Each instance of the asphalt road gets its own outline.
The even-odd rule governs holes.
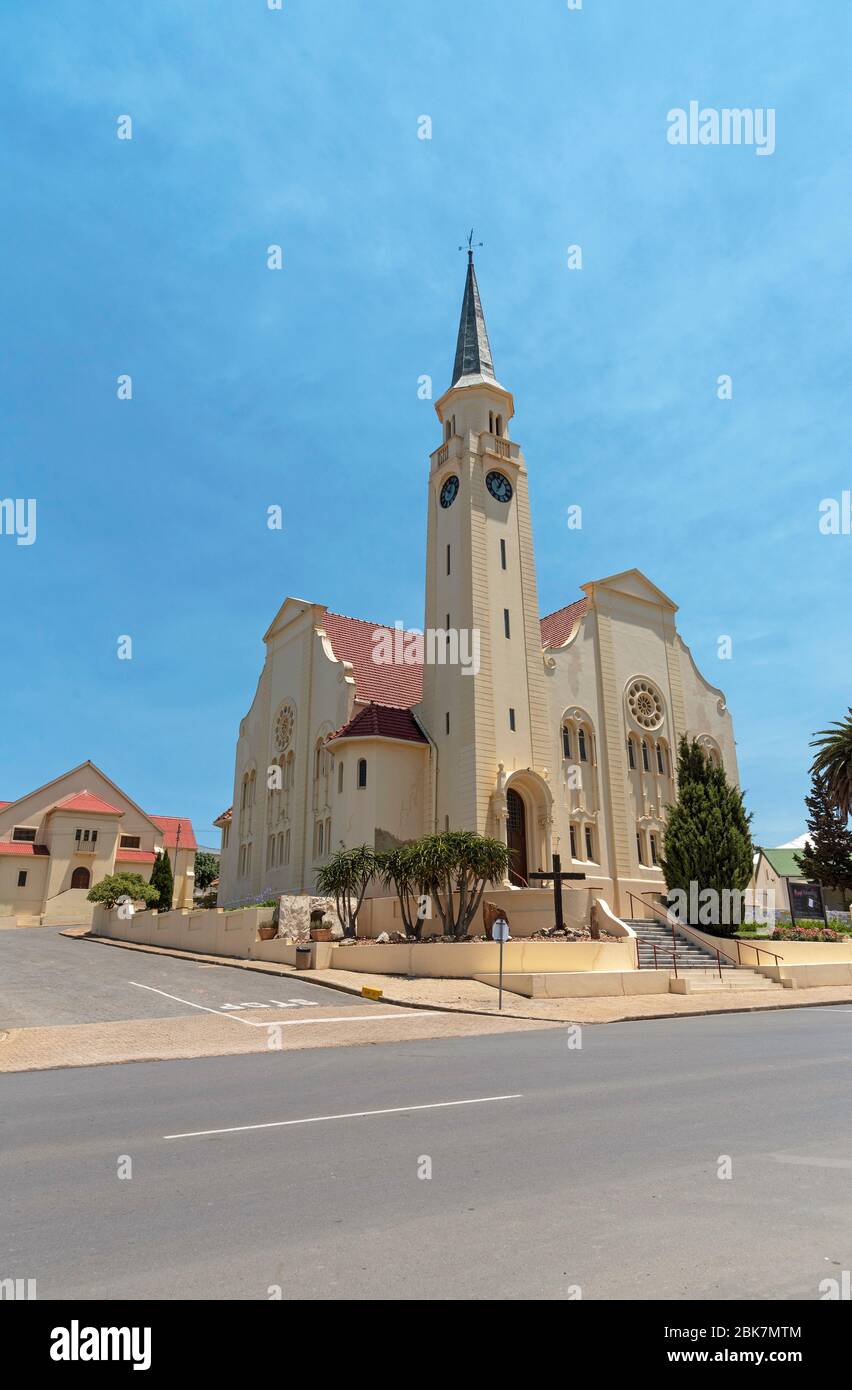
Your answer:
[[[61,929],[36,928],[0,931],[0,1029],[61,1026],[131,1019],[179,1017],[193,1014],[193,1006],[218,1009],[251,1003],[272,1007],[270,1000],[327,1006],[338,1006],[344,997],[338,992],[291,977],[282,979],[228,966],[214,965],[78,940],[61,935]],[[345,996],[347,1007],[363,1003],[354,996]]]
[[[386,1045],[17,1074],[0,1077],[1,1132],[0,1276],[37,1279],[38,1298],[266,1299],[280,1287],[283,1298],[565,1299],[577,1287],[585,1299],[627,1298],[818,1299],[820,1282],[852,1268],[852,1010],[826,1008],[586,1027],[578,1050],[566,1029]],[[733,1166],[730,1180],[717,1176],[726,1155]],[[133,1177],[116,1176],[129,1156]]]

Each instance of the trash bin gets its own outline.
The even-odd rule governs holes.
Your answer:
[[[311,969],[312,949],[310,945],[306,944],[301,944],[296,946],[296,969]]]

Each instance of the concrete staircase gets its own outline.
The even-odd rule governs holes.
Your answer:
[[[739,967],[723,955],[721,959],[721,979],[716,954],[703,947],[699,941],[677,934],[673,943],[671,930],[662,920],[634,919],[627,923],[636,931],[640,969],[652,969],[655,965],[653,946],[657,947],[656,968],[674,971],[672,948],[676,948],[678,978],[670,979],[670,992],[687,994],[716,991],[737,992],[748,990],[764,992],[782,990],[782,985],[751,969]]]
[[[672,947],[676,948],[678,974],[683,970],[713,970],[718,981],[717,959],[715,954],[703,948],[698,941],[677,934],[673,944],[672,931],[660,920],[628,920],[637,935],[640,968],[654,968],[654,945],[657,949],[657,968],[673,968]],[[722,956],[722,971],[734,969],[733,963],[727,961]]]

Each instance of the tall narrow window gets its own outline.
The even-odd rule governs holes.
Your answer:
[[[649,837],[651,864],[656,867],[658,863],[657,840],[657,836],[652,832]]]
[[[18,887],[25,887],[27,883],[27,871],[22,870],[18,871],[17,884]]]
[[[508,609],[504,609],[504,632],[506,639],[510,638],[510,615]]]
[[[636,762],[634,741],[632,737],[628,737],[627,742],[627,747],[629,768],[632,770],[636,770]]]
[[[342,793],[343,787],[344,766],[342,760],[338,763],[338,793]]]
[[[489,433],[494,433],[494,418],[493,411],[489,411]]]
[[[639,864],[643,866],[645,862],[644,855],[643,844],[641,832],[637,830],[636,837],[637,855]]]
[[[289,864],[290,860],[290,839],[291,833],[289,829],[287,829],[285,837],[285,863]]]
[[[448,710],[445,714],[445,732],[447,736],[450,732],[450,714]]]
[[[569,828],[570,850],[572,859],[576,859],[577,857],[576,833],[575,828],[572,824]]]
[[[586,735],[584,728],[578,729],[578,743],[579,757],[580,761],[588,761],[588,755]]]
[[[448,576],[451,572],[451,549],[450,544],[447,544],[446,551],[446,572]]]
[[[357,788],[366,788],[367,784],[367,760],[361,757],[357,764]]]
[[[562,748],[563,756],[566,760],[571,758],[571,751],[570,730],[567,725],[562,725]]]
[[[649,771],[649,761],[648,746],[646,740],[642,740],[642,762],[644,771]]]
[[[593,834],[591,826],[585,826],[585,842],[587,859],[591,861],[595,860]]]
[[[659,742],[656,746],[657,767],[660,774],[666,775],[666,767],[663,747]]]
[[[515,709],[510,707],[509,712],[509,726],[511,731],[515,731],[516,727],[515,714]]]
[[[500,548],[501,566],[504,571],[507,567],[506,544],[505,539],[500,539]]]

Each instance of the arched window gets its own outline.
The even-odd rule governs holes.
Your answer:
[[[494,416],[493,411],[489,411],[489,433],[494,434]]]
[[[359,758],[357,765],[357,782],[356,784],[359,789],[367,787],[367,760],[364,758]]]
[[[578,749],[580,761],[588,761],[588,754],[586,734],[585,729],[581,726],[578,730]]]
[[[630,770],[636,770],[636,756],[635,741],[632,736],[628,736],[627,741],[628,762]]]
[[[656,745],[656,750],[657,768],[659,773],[664,776],[668,775],[668,770],[665,746],[660,741]]]
[[[498,414],[496,417],[496,435],[501,438],[503,434],[503,423],[502,416]]]
[[[650,771],[648,744],[643,738],[641,747],[642,749],[642,760],[643,770],[646,772]]]
[[[570,727],[566,724],[562,724],[562,746],[563,758],[567,759],[571,759],[571,734]]]

